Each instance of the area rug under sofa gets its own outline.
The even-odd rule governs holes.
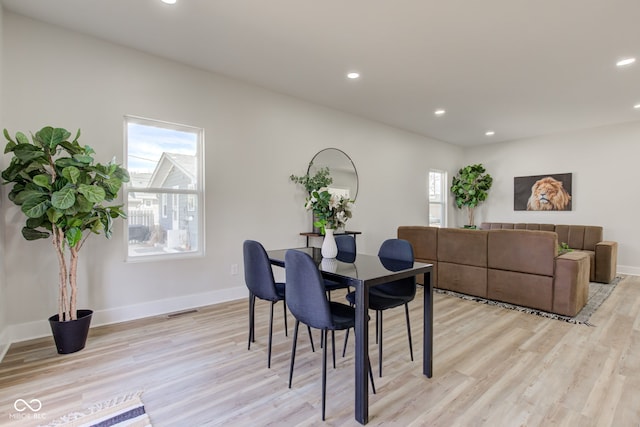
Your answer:
[[[589,326],[596,326],[588,321],[595,312],[613,292],[616,287],[626,276],[616,276],[612,282],[608,284],[589,282],[589,294],[587,303],[576,316],[570,317],[531,308],[464,294],[442,289],[434,288],[434,292],[457,297],[465,300],[472,301],[518,311],[526,313],[576,324],[583,324]]]

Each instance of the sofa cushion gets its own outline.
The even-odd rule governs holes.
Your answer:
[[[438,262],[447,262],[487,268],[487,237],[488,231],[478,230],[447,228],[439,229],[437,251],[437,258]]]
[[[397,230],[397,235],[399,239],[403,239],[409,241],[413,248],[415,261],[433,265],[431,275],[432,283],[436,286],[437,278],[437,241],[439,228],[427,226],[399,226]],[[424,285],[424,276],[419,274],[416,278],[416,282],[421,285]]]
[[[547,231],[501,230],[489,230],[488,235],[488,267],[496,269],[550,276],[554,275],[554,260],[558,253],[556,233]]]
[[[397,235],[399,239],[403,239],[409,241],[413,248],[415,259],[437,260],[437,248],[438,228],[426,226],[399,226],[397,230]]]
[[[547,311],[551,311],[553,307],[553,277],[549,277],[512,271],[498,270],[489,268],[487,274],[488,278],[487,297],[491,299],[534,308]]]
[[[485,298],[487,297],[487,269],[483,267],[472,266],[445,262],[438,262],[438,273],[436,287],[462,293],[478,296]]]
[[[563,242],[568,244],[570,248],[584,250],[595,251],[595,247],[597,243],[603,240],[603,227],[597,226],[567,225],[556,225],[555,230],[558,235],[558,241]]]

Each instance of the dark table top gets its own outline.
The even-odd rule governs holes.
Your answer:
[[[383,258],[377,256],[358,253],[339,253],[335,259],[323,259],[320,248],[305,247],[292,249],[307,253],[312,257],[325,277],[334,280],[354,285],[358,282],[370,286],[424,273],[432,270],[432,265],[418,262],[409,262]],[[284,267],[285,254],[288,249],[266,251],[272,264]]]

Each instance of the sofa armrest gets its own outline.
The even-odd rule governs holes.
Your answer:
[[[595,251],[595,281],[602,283],[610,283],[616,277],[617,261],[617,255],[618,243],[613,241],[603,241],[596,244]]]
[[[555,268],[553,298],[553,312],[568,316],[575,316],[584,306],[587,303],[589,291],[589,256],[583,252],[574,251],[563,254],[555,258]]]

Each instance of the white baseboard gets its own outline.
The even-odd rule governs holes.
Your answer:
[[[105,310],[96,310],[93,315],[91,326],[93,327],[111,324],[182,311],[248,297],[248,291],[246,287],[236,287],[222,290],[185,296],[169,299],[153,301]],[[4,356],[10,344],[51,335],[51,331],[47,319],[29,322],[9,326],[4,334],[0,335],[0,356]],[[4,343],[7,348],[2,352]]]
[[[640,276],[640,267],[618,265],[617,268],[617,273],[622,274],[629,275]]]
[[[6,328],[1,331],[0,332],[0,361],[2,361],[9,348],[11,343],[9,340],[8,328]]]

